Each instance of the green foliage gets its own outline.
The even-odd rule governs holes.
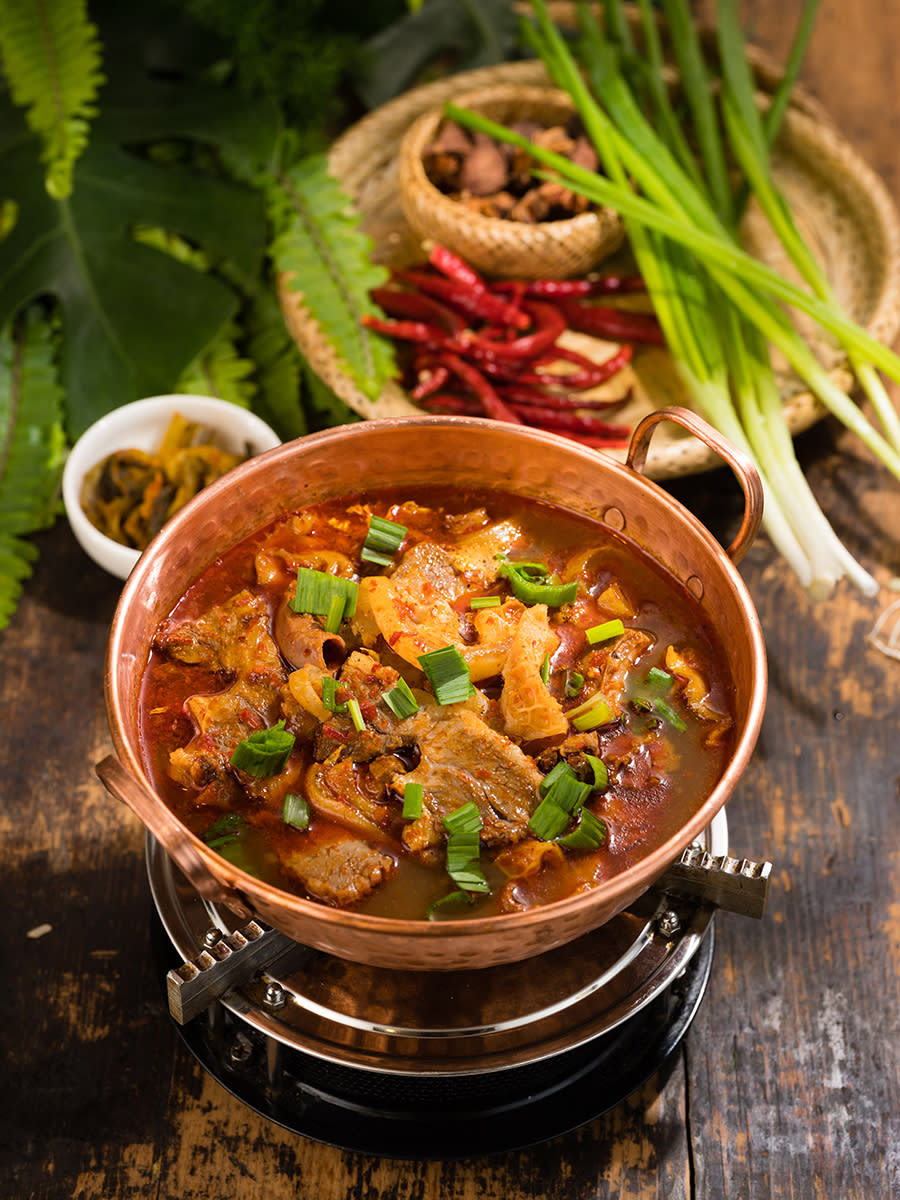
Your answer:
[[[95,125],[91,143],[75,167],[72,196],[56,201],[44,189],[33,138],[22,127],[21,113],[9,108],[0,115],[7,136],[0,142],[0,173],[6,194],[17,205],[18,221],[0,245],[0,326],[36,296],[55,296],[62,311],[60,357],[66,397],[66,426],[73,437],[110,409],[138,397],[170,390],[181,371],[236,312],[240,299],[232,287],[215,273],[201,271],[135,239],[135,226],[149,225],[173,232],[206,252],[212,262],[234,262],[250,277],[258,273],[265,248],[265,216],[260,193],[230,179],[183,165],[159,165],[122,146],[121,137],[171,136],[182,120],[193,137],[201,131],[214,143],[227,139],[228,125],[221,120],[228,101],[214,89],[168,88],[166,107],[159,107],[159,87],[133,87],[129,119],[124,121],[122,92],[114,93]],[[259,129],[268,133],[268,151],[277,128],[271,108],[263,103],[256,112]],[[230,140],[234,154],[247,153],[241,137]]]
[[[371,261],[372,240],[361,232],[349,200],[328,171],[325,155],[314,155],[282,174],[278,181],[280,188],[271,192],[272,225],[280,231],[270,250],[276,267],[292,276],[289,286],[301,294],[304,305],[314,312],[318,323],[361,391],[374,401],[388,379],[397,372],[393,347],[388,341],[365,328],[359,319],[365,314],[376,315],[378,310],[369,297],[370,290],[388,281],[388,272]]]
[[[51,524],[56,514],[56,498],[63,460],[65,441],[61,420],[62,391],[55,367],[55,346],[49,323],[34,308],[20,319],[0,330],[0,630],[6,626],[20,596],[23,582],[30,575],[37,550],[24,536]]]
[[[518,45],[518,14],[509,0],[427,0],[405,17],[385,27],[367,42],[361,71],[354,80],[355,90],[369,109],[378,106],[415,83],[422,74],[436,66],[444,72],[466,70],[501,62],[516,56]]]
[[[297,132],[304,154],[323,149],[332,130],[347,121],[350,89],[362,70],[363,45],[372,35],[404,15],[405,0],[303,0],[252,0],[186,0],[185,7],[191,18],[218,37],[223,48],[225,66],[240,91],[249,96],[267,95],[278,103],[289,126]]]
[[[46,165],[46,191],[60,201],[71,194],[73,166],[89,142],[90,120],[96,115],[96,97],[103,80],[101,73],[101,54],[96,27],[88,21],[84,0],[0,0],[0,47],[12,100],[25,111],[28,126],[44,143],[41,158]]]
[[[245,408],[251,407],[256,388],[253,378],[255,366],[250,359],[242,357],[238,345],[240,331],[236,322],[229,322],[208,347],[190,363],[177,382],[174,391],[180,393],[214,396],[237,404]]]

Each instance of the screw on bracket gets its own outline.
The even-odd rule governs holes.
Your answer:
[[[281,984],[275,981],[271,981],[267,984],[263,998],[263,1004],[270,1010],[277,1010],[283,1007],[287,1002],[287,997],[284,989]]]
[[[678,916],[673,910],[669,909],[664,912],[658,920],[657,925],[658,930],[665,938],[670,938],[677,934],[681,926],[680,920]]]

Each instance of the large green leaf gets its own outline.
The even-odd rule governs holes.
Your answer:
[[[171,390],[180,373],[236,311],[240,298],[233,287],[213,273],[204,273],[134,239],[134,229],[145,224],[172,231],[205,251],[213,261],[227,260],[251,277],[259,271],[265,244],[265,212],[260,192],[216,173],[184,164],[160,164],[142,153],[144,143],[178,135],[204,141],[248,165],[252,156],[260,163],[276,140],[277,118],[270,104],[254,105],[244,99],[236,136],[229,140],[227,113],[231,103],[226,93],[183,85],[165,87],[165,103],[160,103],[161,88],[137,79],[130,97],[125,89],[111,90],[109,109],[95,124],[90,145],[76,165],[71,197],[54,201],[44,187],[40,142],[27,132],[21,114],[3,102],[0,117],[0,198],[15,203],[18,221],[0,246],[0,326],[36,297],[54,297],[62,310],[60,359],[68,432],[74,437],[101,414],[142,395]]]

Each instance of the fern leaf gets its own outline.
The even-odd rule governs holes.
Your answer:
[[[13,326],[0,330],[0,630],[6,626],[16,607],[24,580],[29,577],[38,552],[25,536],[53,524],[58,506],[58,488],[65,451],[65,439],[62,422],[62,392],[55,366],[55,343],[51,328],[36,308],[31,310]]]
[[[250,408],[257,387],[252,377],[255,370],[254,363],[240,354],[236,343],[240,332],[235,322],[229,322],[207,348],[190,363],[180,377],[175,388],[176,392],[214,396],[235,403],[244,408]]]
[[[277,269],[289,275],[291,288],[302,294],[303,301],[362,392],[371,399],[376,399],[388,379],[398,373],[393,345],[361,324],[362,314],[379,314],[368,293],[388,279],[387,270],[371,262],[372,240],[360,230],[358,215],[334,178],[328,172],[326,155],[312,155],[282,174],[268,195],[274,229],[279,230],[270,250]]]
[[[89,141],[90,121],[96,114],[95,100],[102,82],[100,44],[97,29],[88,19],[85,0],[0,0],[0,54],[13,101],[25,110],[29,127],[43,139],[43,160],[47,165],[45,185],[49,194],[58,200],[71,195],[73,167]]]
[[[285,324],[283,314],[273,291],[263,285],[254,291],[248,304],[245,316],[246,338],[245,351],[256,364],[258,389],[254,409],[275,429],[283,440],[291,440],[310,431],[302,399],[301,355]]]

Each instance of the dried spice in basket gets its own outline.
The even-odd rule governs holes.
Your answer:
[[[450,120],[444,120],[435,138],[423,153],[423,166],[429,179],[441,192],[481,215],[530,223],[565,219],[590,210],[590,202],[555,180],[539,179],[532,173],[536,166],[534,159],[522,148],[499,142],[480,132],[471,132]],[[533,120],[512,121],[510,127],[542,148],[564,156],[577,165],[593,172],[599,167],[596,152],[584,132],[576,113],[566,122],[545,126]]]
[[[134,448],[114,451],[91,469],[85,477],[81,495],[82,508],[92,524],[104,534],[120,544],[143,550],[168,519],[200,490],[246,459],[248,455],[233,453],[217,446],[215,432],[176,413],[171,420],[158,450],[153,454]]]

